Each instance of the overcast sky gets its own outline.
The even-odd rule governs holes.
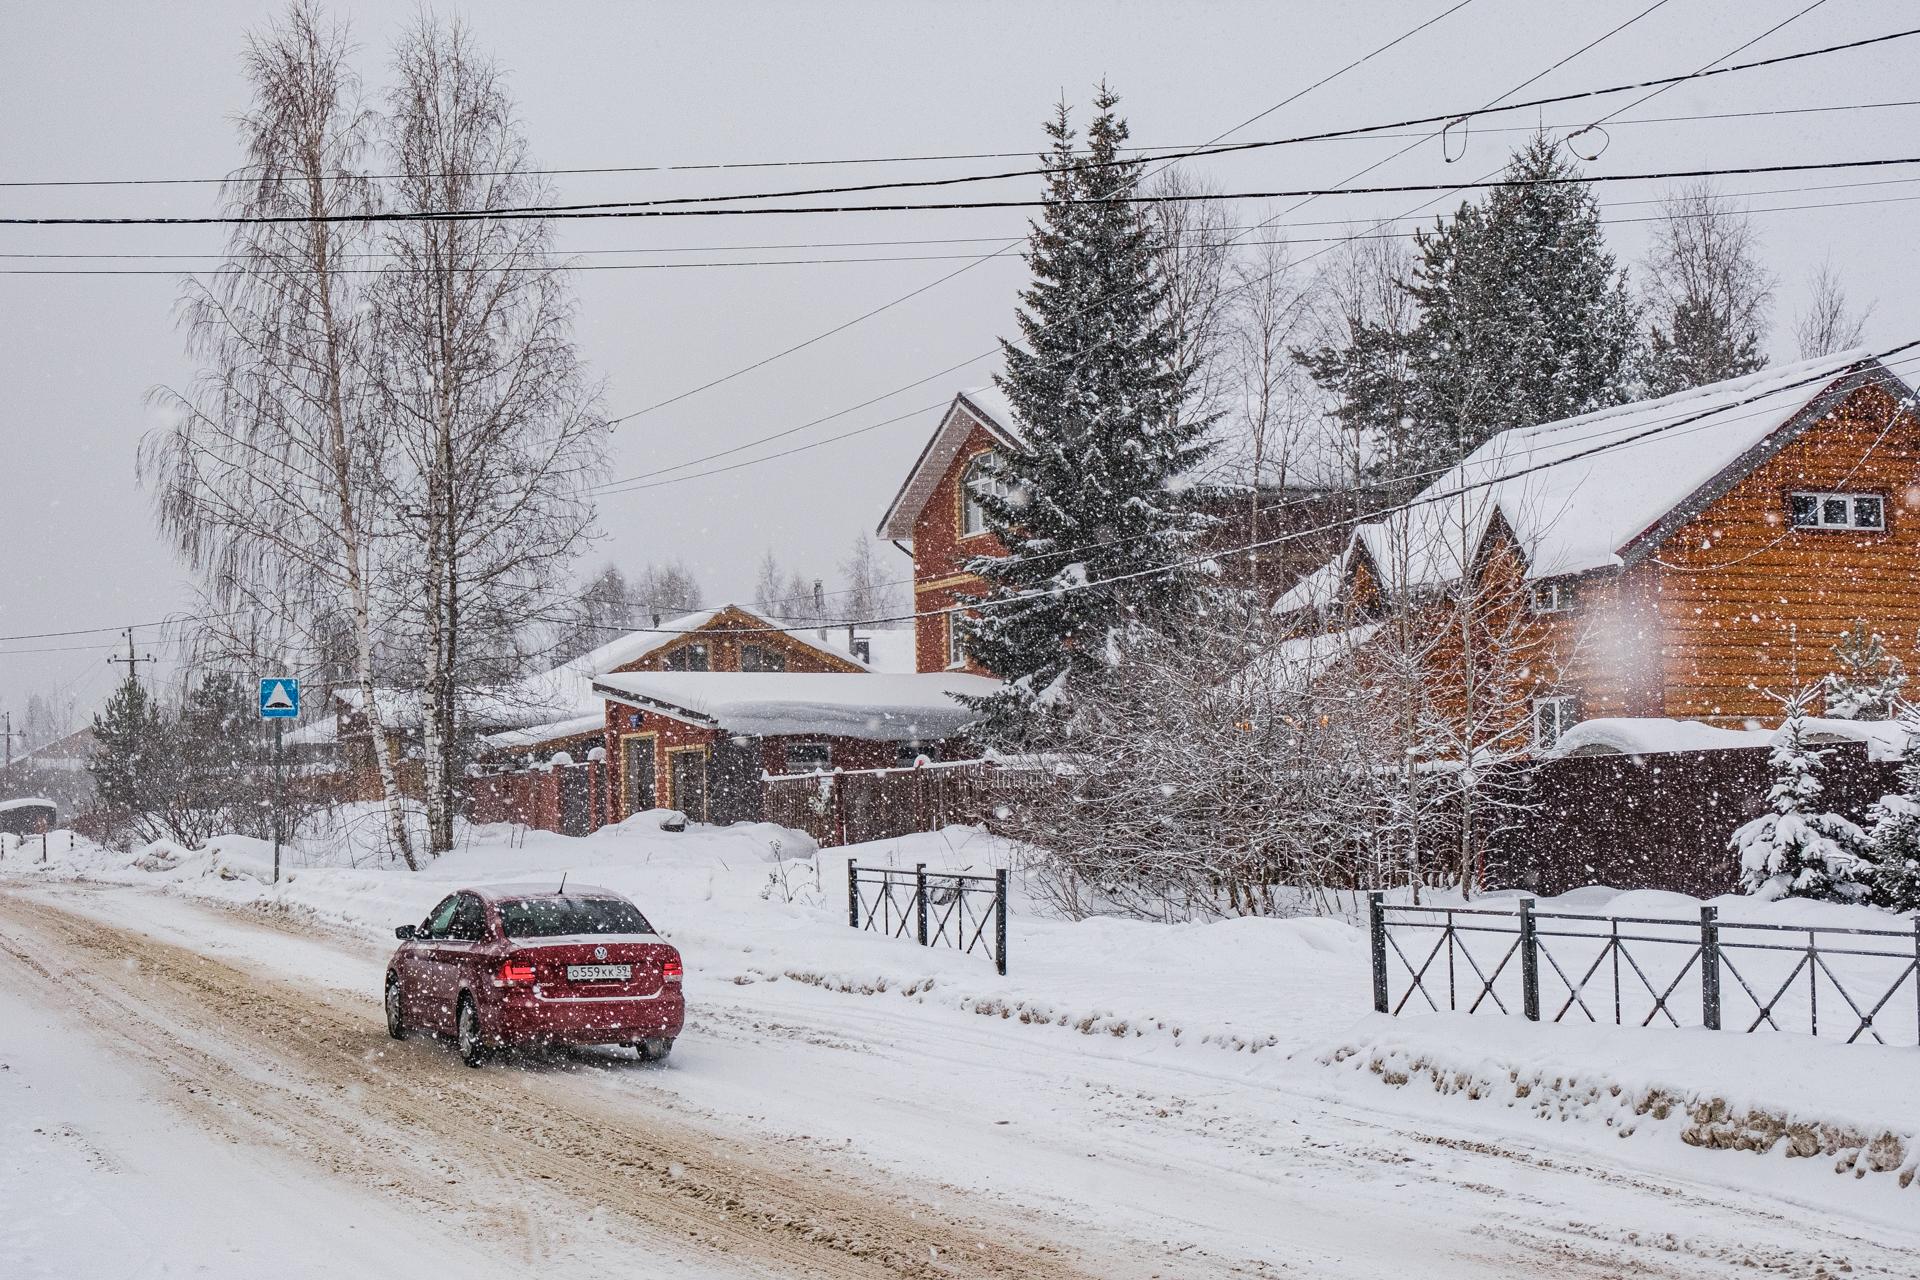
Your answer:
[[[508,70],[536,154],[547,167],[597,167],[1029,151],[1055,98],[1083,103],[1102,76],[1120,92],[1137,142],[1169,146],[1207,142],[1450,5],[1451,0],[1335,5],[1178,4],[457,4]],[[616,477],[651,472],[837,412],[831,422],[721,460],[728,465],[912,412],[906,419],[785,458],[611,496],[600,507],[606,537],[589,564],[683,558],[714,599],[748,593],[755,561],[770,545],[790,568],[830,578],[854,537],[871,531],[952,390],[990,379],[985,359],[859,409],[854,407],[986,351],[1009,329],[1023,267],[1012,255],[983,265],[793,355],[619,426],[611,443]],[[0,636],[149,622],[185,608],[188,578],[157,538],[133,465],[152,386],[181,384],[190,372],[172,316],[177,275],[5,275],[0,304]],[[235,165],[241,35],[276,9],[260,4],[109,5],[7,1],[0,64],[0,179],[215,178]],[[579,272],[579,340],[617,416],[677,395],[923,286],[966,263],[958,259]],[[1625,114],[1594,174],[1903,155],[1920,151],[1920,107],[1676,121],[1667,117],[1890,102],[1912,97],[1916,40],[1682,86]],[[1231,136],[1253,140],[1483,105],[1581,48],[1650,4],[1472,0],[1456,13]],[[1857,298],[1878,300],[1868,341],[1884,346],[1920,333],[1917,169],[1727,179],[1723,189],[1750,195],[1768,262],[1780,279],[1772,355],[1787,360],[1807,273],[1829,254]],[[1022,211],[569,222],[559,243],[593,265],[981,255],[1024,231]],[[1671,0],[1525,90],[1524,97],[1697,70],[1806,6],[1809,0]],[[946,159],[927,163],[559,177],[570,201],[753,190],[990,170],[1006,162]],[[111,688],[110,635],[0,640],[0,707],[19,711],[34,690],[74,697],[83,717]],[[1228,192],[1333,185],[1409,141],[1378,137],[1225,156],[1203,167]],[[1479,178],[1534,124],[1573,126],[1632,101],[1628,94],[1597,108],[1553,107],[1476,125],[1457,164],[1430,140],[1364,180],[1415,183]],[[211,186],[0,188],[8,214],[211,214]],[[217,228],[0,228],[0,253],[209,253],[219,245]],[[1889,0],[1830,0],[1738,56],[1741,61],[1911,26],[1912,6]],[[1322,198],[1282,218],[1302,257],[1349,223],[1406,212],[1417,196]],[[388,47],[415,6],[361,2],[331,6],[353,24],[369,89],[383,87]],[[1643,254],[1653,186],[1601,186],[1612,246],[1628,266]],[[4,259],[0,267],[176,270],[190,261]],[[174,630],[139,631],[139,649],[166,655]],[[964,190],[1004,199],[1035,190],[1023,180]],[[1243,201],[1244,224],[1280,212],[1285,203]],[[963,242],[814,248],[831,242],[957,240]]]

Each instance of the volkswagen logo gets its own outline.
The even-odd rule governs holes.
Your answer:
[[[593,953],[594,959],[598,961],[602,961],[606,960],[608,954],[606,946],[595,946]]]

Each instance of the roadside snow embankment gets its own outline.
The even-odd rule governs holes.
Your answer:
[[[1604,1126],[1624,1138],[1659,1134],[1697,1148],[1829,1160],[1837,1173],[1894,1175],[1901,1188],[1911,1187],[1920,1171],[1920,1089],[1914,1049],[1830,1042],[1790,1033],[1542,1024],[1512,1018],[1443,1014],[1404,1018],[1373,1015],[1310,1056],[1349,1085],[1369,1079],[1425,1097],[1414,1105],[1444,1110],[1475,1103],[1508,1109],[1538,1119]]]

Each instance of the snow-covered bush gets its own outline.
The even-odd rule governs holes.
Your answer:
[[[1920,911],[1920,740],[1920,707],[1903,702],[1899,722],[1908,734],[1908,745],[1904,751],[1898,777],[1899,791],[1883,796],[1870,811],[1869,853],[1872,863],[1872,890],[1876,904],[1900,911]]]
[[[1827,716],[1834,719],[1869,720],[1887,719],[1893,715],[1908,678],[1901,661],[1886,652],[1880,635],[1871,630],[1866,619],[1857,619],[1833,648],[1837,667],[1820,682]]]
[[[1863,900],[1869,893],[1866,833],[1851,820],[1819,808],[1823,790],[1819,775],[1824,753],[1806,742],[1806,724],[1814,690],[1801,688],[1782,699],[1787,714],[1770,756],[1774,779],[1768,795],[1769,811],[1742,825],[1732,836],[1731,847],[1740,854],[1742,887],[1746,892],[1770,899],[1797,897],[1850,902]]]

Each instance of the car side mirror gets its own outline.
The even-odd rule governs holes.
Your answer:
[[[394,932],[396,938],[403,941],[413,940],[420,936],[418,926],[410,925],[397,926]]]

